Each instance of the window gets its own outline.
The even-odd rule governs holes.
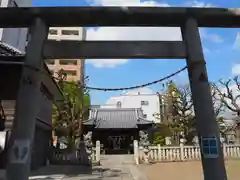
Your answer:
[[[45,60],[46,64],[50,65],[54,65],[55,64],[55,60]]]
[[[52,35],[57,35],[58,33],[59,32],[55,29],[49,29],[49,34]]]
[[[146,118],[147,118],[147,114],[143,114],[143,117]]]
[[[79,31],[77,30],[62,30],[61,33],[63,35],[77,35],[75,36],[79,35]]]
[[[68,70],[64,70],[64,74],[65,72],[67,76],[76,76],[77,74],[77,72],[76,71]]]
[[[147,101],[141,101],[141,105],[144,106],[146,106],[150,103]]]
[[[77,65],[77,60],[59,60],[59,64],[62,65]]]
[[[117,103],[117,108],[121,108],[122,104],[119,100]]]

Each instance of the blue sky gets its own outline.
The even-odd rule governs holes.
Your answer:
[[[141,84],[144,83],[161,78],[183,67],[185,64],[185,60],[147,60],[143,59],[139,60],[128,60],[93,60],[87,61],[86,70],[87,74],[90,78],[88,86],[115,88],[113,87],[123,87]],[[205,28],[200,30],[205,58],[207,62],[207,67],[210,81],[216,81],[221,78],[225,79],[240,74],[240,36],[237,38],[238,31],[240,34],[240,29],[217,29],[219,28],[209,29]],[[240,7],[240,0],[208,0],[204,1],[184,0],[167,0],[163,1],[143,0],[142,1],[138,0],[33,0],[33,6],[69,6],[114,5],[137,5],[166,6],[184,6],[207,7]],[[126,29],[116,28],[100,28],[102,27],[93,29],[88,28],[87,33],[88,40],[101,40],[105,39],[116,40],[161,40],[168,37],[175,40],[178,40],[180,35],[177,29],[172,30],[166,29],[157,29],[147,30],[142,28],[138,29],[124,28]],[[92,104],[103,104],[109,97],[120,94],[122,92],[99,92],[95,91],[90,93],[92,94]],[[185,71],[172,79],[183,85],[188,82],[187,73]],[[161,84],[149,87],[155,91],[161,90]]]

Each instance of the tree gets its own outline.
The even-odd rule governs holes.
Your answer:
[[[174,133],[177,137],[177,140],[179,140],[179,136],[182,135],[184,136],[188,143],[192,142],[192,138],[195,136],[196,128],[196,120],[193,109],[193,105],[191,92],[190,88],[187,84],[186,86],[176,87],[175,88],[172,92],[172,108],[174,113],[172,114],[173,118],[172,117],[173,120],[170,125],[170,127]]]
[[[167,90],[166,88],[164,95],[160,97],[165,99],[163,104],[162,102],[160,109],[160,114],[155,114],[156,119],[161,117],[162,122],[159,126],[160,130],[161,133],[162,131],[162,136],[166,135],[167,136],[172,136],[176,143],[180,142],[179,141],[180,134],[182,133],[188,138],[192,131],[196,129],[191,127],[195,127],[195,117],[193,111],[193,105],[192,101],[190,88],[188,85],[184,86],[178,86],[172,81],[170,81],[167,85]]]
[[[189,85],[181,86],[177,86],[174,82],[170,82],[168,85],[167,93],[166,94],[168,107],[168,111],[169,112],[164,115],[167,116],[167,125],[174,136],[175,136],[174,139],[178,142],[181,135],[183,135],[186,140],[186,143],[191,143],[195,135],[196,137],[196,119],[194,111],[192,96],[191,90]],[[224,110],[224,107],[222,103],[217,98],[217,90],[214,84],[210,84],[212,99],[213,97],[213,104],[214,110],[216,117]]]
[[[90,102],[90,97],[89,92],[85,91],[84,92],[84,98],[81,98],[82,94],[81,90],[80,90],[78,82],[73,81],[69,82],[66,81],[66,76],[62,70],[58,72],[58,84],[63,94],[64,100],[59,106],[54,106],[53,109],[53,126],[57,134],[58,135],[67,137],[68,141],[68,146],[70,149],[75,145],[75,141],[78,136],[80,128],[80,121],[81,118],[86,120],[88,117]],[[83,99],[83,103],[79,100]],[[82,108],[82,104],[84,105]]]
[[[218,88],[219,98],[220,96],[221,101],[230,111],[235,112],[239,117],[240,115],[240,105],[238,101],[240,101],[240,81],[238,76],[234,77],[236,78],[230,79],[226,81],[221,80],[219,81],[222,86],[223,84],[224,89],[222,90]],[[236,88],[236,92],[234,94],[233,88]]]
[[[228,79],[227,81],[221,80],[219,80],[220,83],[222,87],[220,90],[220,88],[216,88],[221,102],[227,109],[235,113],[236,113],[239,118],[237,119],[240,119],[240,81],[238,76],[237,76],[232,79]],[[221,127],[220,130],[221,135],[226,138],[227,134],[230,132],[231,132],[235,133],[237,141],[238,142],[240,142],[240,133],[238,128],[237,127],[239,123],[240,122],[235,122],[234,125],[230,126],[226,126],[226,125]],[[224,118],[220,119],[220,123],[224,124]]]

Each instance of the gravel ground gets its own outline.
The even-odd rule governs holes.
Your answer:
[[[201,162],[172,162],[170,163],[161,163],[149,165],[140,165],[139,168],[143,174],[144,173],[145,173],[149,180],[158,180],[163,179],[170,180],[174,180],[178,179],[183,180],[204,180],[202,172]],[[240,178],[240,169],[239,171],[240,164],[240,160],[229,160],[225,162],[228,176],[228,180],[239,180]]]

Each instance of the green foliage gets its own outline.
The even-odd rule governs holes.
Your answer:
[[[54,106],[53,109],[53,127],[55,130],[58,136],[65,136],[68,140],[69,147],[73,147],[75,143],[76,138],[79,133],[79,129],[81,129],[82,125],[80,128],[79,122],[83,123],[87,119],[89,114],[90,100],[90,96],[88,92],[84,91],[83,91],[79,88],[79,84],[75,81],[67,82],[61,79],[58,83],[60,88],[62,91],[64,97],[64,101],[58,106]]]
[[[174,93],[174,97],[178,97],[181,96],[181,93],[178,88],[176,84],[172,81],[171,80],[168,84],[167,89],[168,87],[167,92],[167,94],[171,96],[172,96],[173,91]]]
[[[159,144],[162,145],[160,146],[165,145],[165,137],[161,135],[161,133],[160,132],[156,132],[155,134],[154,132],[154,141],[152,142],[156,145]]]

